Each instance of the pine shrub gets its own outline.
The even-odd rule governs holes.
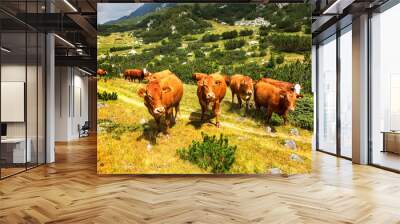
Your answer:
[[[220,174],[221,173],[228,173],[231,167],[235,160],[235,154],[237,146],[233,146],[229,145],[227,137],[223,137],[222,133],[218,139],[215,135],[212,136],[202,133],[203,142],[193,140],[191,145],[187,148],[182,148],[177,150],[177,153],[181,159],[189,161],[194,164],[205,170]]]

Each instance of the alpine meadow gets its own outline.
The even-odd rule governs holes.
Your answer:
[[[130,14],[98,25],[98,72],[98,94],[97,169],[99,174],[277,174],[290,175],[310,172],[312,156],[311,143],[313,127],[313,99],[311,81],[311,10],[309,4],[280,4],[152,3],[136,4],[115,3],[134,8]],[[107,4],[111,11],[113,4]]]

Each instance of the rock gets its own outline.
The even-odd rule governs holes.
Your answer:
[[[150,151],[151,151],[153,146],[150,144],[147,145],[147,150]]]
[[[270,174],[271,174],[275,175],[282,174],[282,171],[278,168],[272,168],[269,170]]]
[[[290,157],[291,160],[294,161],[303,162],[303,159],[299,156],[296,154],[291,154]]]
[[[285,142],[284,146],[287,148],[294,150],[298,149],[297,148],[295,141],[291,140],[285,140]]]
[[[299,136],[300,135],[298,129],[297,128],[294,128],[290,129],[290,134],[294,136]]]
[[[143,118],[140,120],[140,124],[143,125],[147,123],[146,119]]]
[[[238,117],[237,119],[236,117],[236,121],[237,121],[241,122],[245,120],[246,119],[242,117]]]
[[[266,127],[266,132],[269,134],[273,133],[272,132],[272,128],[269,126]]]
[[[97,106],[98,109],[105,107],[105,104],[103,103],[98,103]]]

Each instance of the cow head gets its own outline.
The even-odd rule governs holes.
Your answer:
[[[145,88],[140,88],[138,92],[139,96],[143,97],[145,101],[145,105],[147,106],[149,110],[153,112],[153,114],[159,116],[164,114],[166,109],[163,105],[162,102],[162,96],[172,90],[171,87],[165,87],[161,88],[160,83],[156,80],[154,80],[149,82]]]
[[[300,95],[301,87],[301,85],[299,84],[295,84],[292,89],[296,94]]]
[[[204,78],[208,76],[208,74],[202,73],[194,73],[192,76],[193,79],[196,80],[196,81],[199,86],[199,82]]]
[[[241,98],[245,99],[246,100],[250,100],[251,96],[253,93],[253,80],[249,77],[246,76],[241,80],[239,89],[240,87],[239,93],[241,94]]]
[[[216,80],[211,76],[204,74],[206,75],[201,75],[202,78],[196,83],[198,83],[198,87],[201,88],[201,91],[204,97],[205,97],[207,101],[211,101],[215,100],[216,97],[214,92],[215,88],[216,88],[222,85],[222,81],[220,80]]]
[[[285,107],[286,108],[290,111],[294,111],[296,106],[296,102],[298,98],[302,98],[303,96],[303,95],[295,93],[296,92],[288,91],[281,91],[280,94],[281,102]]]

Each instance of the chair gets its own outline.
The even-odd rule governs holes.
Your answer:
[[[84,137],[85,137],[89,136],[89,132],[90,126],[89,121],[85,121],[84,125],[81,128],[79,124],[78,126],[79,136],[79,138]]]

